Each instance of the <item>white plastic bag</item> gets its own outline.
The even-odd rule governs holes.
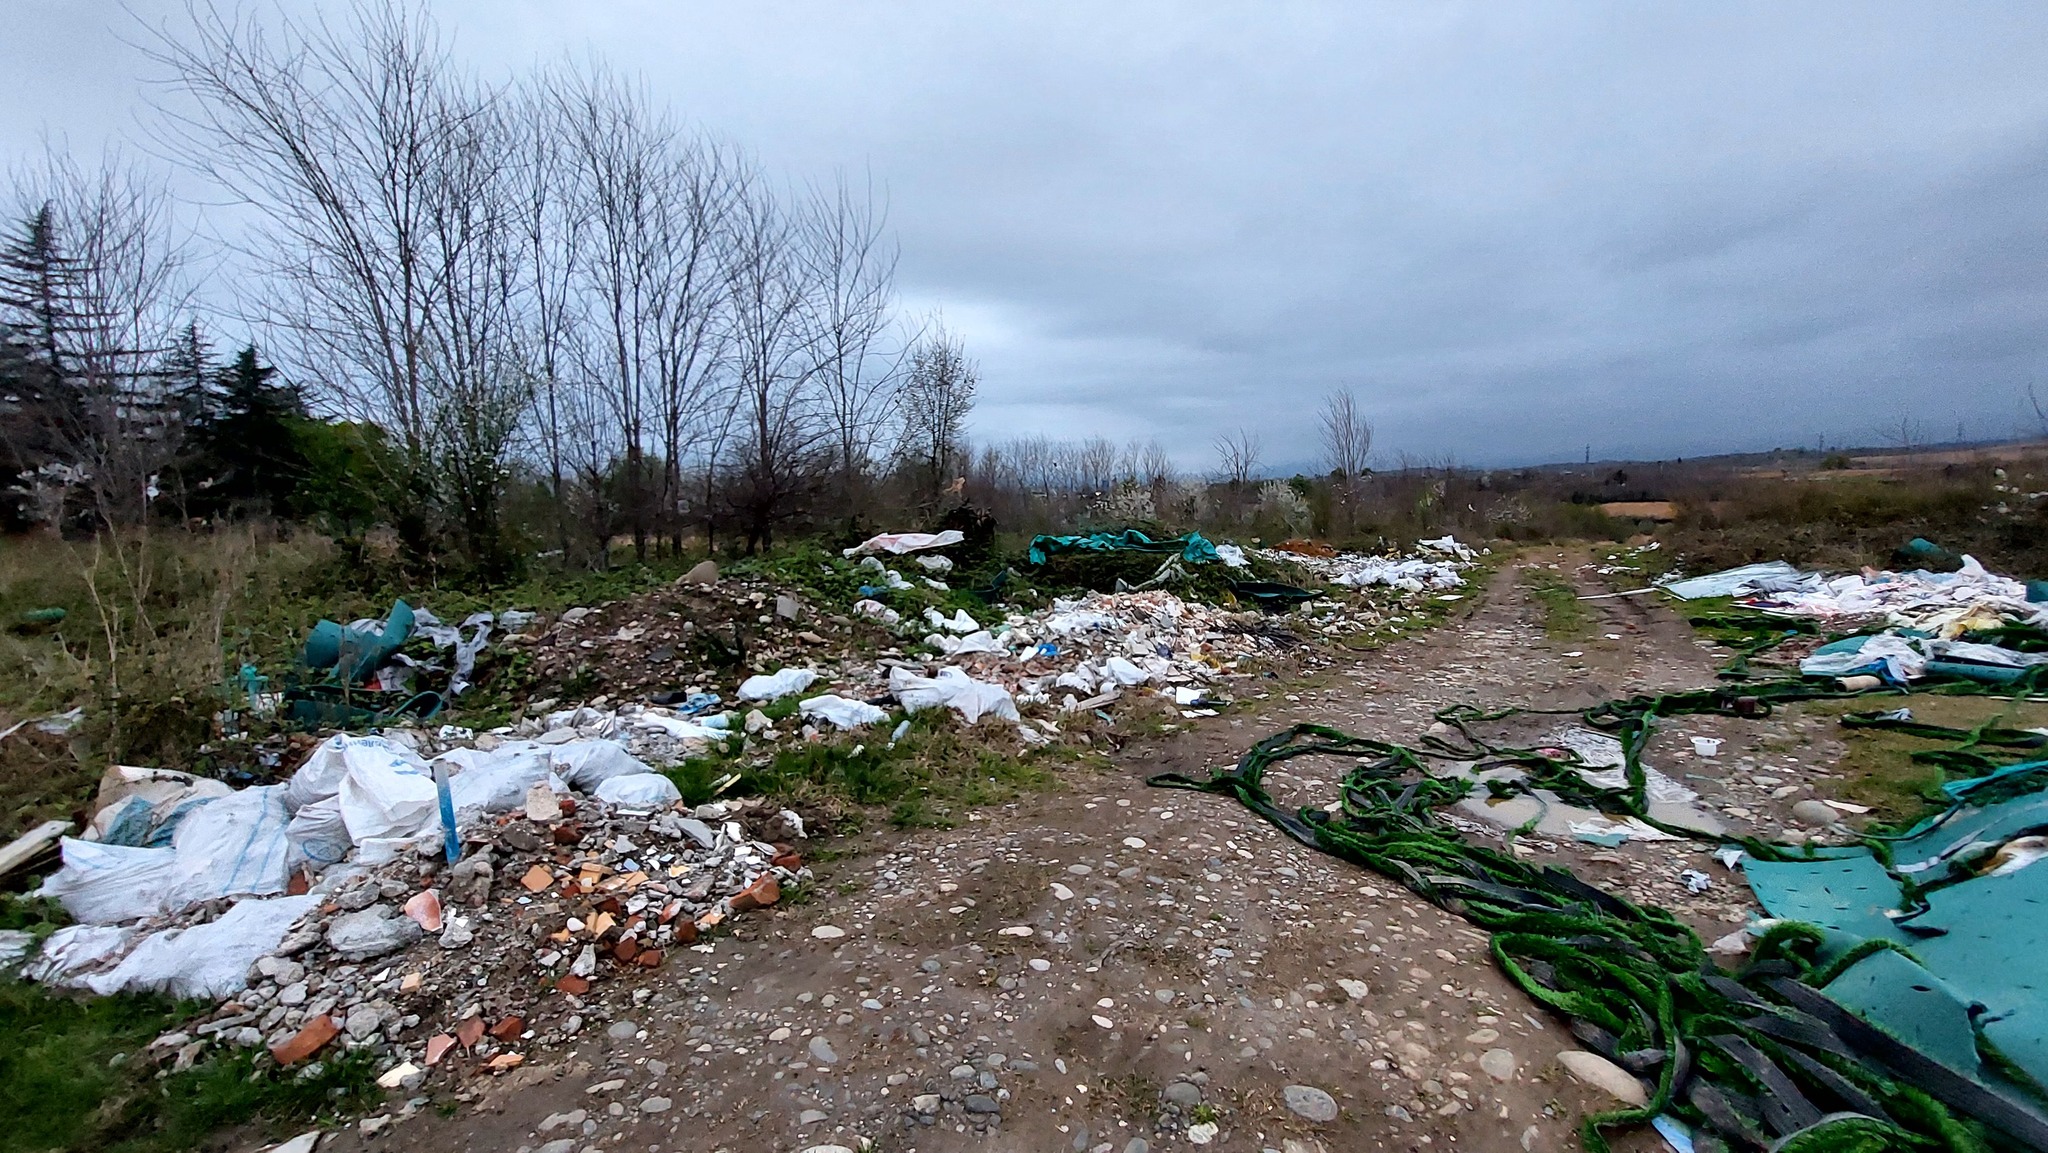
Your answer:
[[[36,895],[58,899],[75,920],[88,925],[109,925],[158,914],[176,878],[176,850],[172,848],[140,848],[103,844],[65,837],[59,842],[63,866],[36,891]]]
[[[990,715],[1012,721],[1021,719],[1015,702],[1008,690],[1000,686],[975,680],[956,667],[943,668],[935,678],[921,677],[898,667],[891,670],[890,689],[908,712],[914,713],[930,707],[942,706],[952,708],[969,724],[977,723],[983,715]]]
[[[330,797],[301,807],[293,816],[286,830],[290,864],[308,863],[317,871],[338,863],[345,858],[354,844],[342,816],[338,797]]]
[[[825,721],[842,730],[885,721],[889,714],[877,706],[832,694],[826,694],[801,701],[798,711],[807,719]]]
[[[353,841],[359,843],[374,838],[409,837],[431,821],[438,820],[438,790],[425,763],[407,751],[401,755],[393,746],[390,752],[359,756],[352,748],[348,772],[342,779],[338,794],[341,813]]]
[[[458,814],[478,810],[493,814],[507,812],[522,807],[527,793],[535,784],[552,781],[551,758],[539,749],[499,750],[488,753],[473,749],[456,749],[435,758],[436,763],[447,765],[452,773],[449,782],[452,805]]]
[[[419,757],[409,748],[382,736],[355,736],[340,734],[330,738],[317,747],[286,784],[285,802],[290,812],[318,800],[337,795],[344,779],[352,767],[359,764],[390,763],[420,764]]]
[[[592,793],[596,798],[611,805],[637,809],[650,809],[668,807],[681,799],[680,791],[670,778],[651,772],[610,777],[598,785]]]
[[[612,740],[593,739],[567,742],[549,748],[552,766],[557,774],[570,788],[582,792],[592,792],[599,784],[612,777],[653,772],[651,767],[633,756],[620,744]]]
[[[256,960],[274,951],[292,925],[319,904],[319,897],[304,895],[238,901],[227,913],[213,922],[185,929],[167,929],[145,938],[112,970],[84,977],[79,983],[97,993],[159,991],[177,998],[221,999],[245,989],[247,973]]]
[[[786,668],[773,674],[752,676],[743,681],[737,692],[739,699],[751,701],[771,701],[809,688],[820,676],[814,670]]]
[[[240,895],[267,895],[283,892],[288,881],[288,818],[284,801],[285,786],[267,786],[241,790],[198,809],[181,822],[172,842],[176,854],[173,882],[165,908],[171,912],[201,901]]]

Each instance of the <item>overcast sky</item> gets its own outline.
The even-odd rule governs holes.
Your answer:
[[[750,148],[770,171],[794,180],[869,169],[888,193],[907,303],[943,309],[983,367],[979,435],[1158,436],[1188,468],[1211,468],[1213,436],[1241,424],[1261,433],[1271,466],[1314,465],[1314,410],[1330,388],[1354,387],[1379,426],[1377,465],[1403,454],[1489,465],[1594,457],[1654,457],[1878,439],[1907,415],[1935,438],[2010,436],[2032,420],[2024,390],[2043,375],[2048,275],[2048,6],[2036,3],[1800,5],[1140,3],[685,3],[674,0],[438,0],[433,8],[463,54],[488,74],[591,49],[640,74],[687,117]],[[80,152],[141,134],[148,62],[123,40],[183,6],[162,0],[8,0],[0,56],[0,148],[19,159],[53,135]]]

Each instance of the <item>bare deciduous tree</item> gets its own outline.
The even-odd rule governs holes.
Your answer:
[[[770,544],[775,526],[791,514],[796,500],[817,483],[823,432],[813,388],[818,362],[817,334],[810,326],[814,269],[799,250],[800,237],[781,203],[755,180],[737,200],[726,231],[725,266],[731,321],[730,339],[735,409],[733,423],[738,452],[730,477],[731,501],[750,550]]]
[[[188,134],[181,153],[260,214],[246,253],[268,273],[258,312],[274,331],[272,343],[332,406],[392,432],[401,466],[395,489],[421,503],[399,511],[400,533],[424,544],[430,517],[464,530],[473,554],[497,545],[476,535],[494,528],[497,475],[529,394],[528,379],[517,370],[510,298],[515,289],[515,190],[503,161],[512,148],[504,124],[503,95],[457,71],[425,10],[389,0],[357,6],[344,27],[283,21],[267,31],[246,16],[195,5],[185,35],[160,34],[153,51],[195,110],[172,113]]]
[[[1354,481],[1365,473],[1372,446],[1374,429],[1359,408],[1354,392],[1347,389],[1333,392],[1326,398],[1319,422],[1325,461],[1334,477],[1346,482]]]
[[[1235,488],[1243,488],[1255,477],[1261,465],[1262,441],[1257,433],[1241,427],[1235,431],[1219,436],[1214,442],[1223,479]]]
[[[856,194],[841,174],[829,192],[813,192],[805,211],[805,246],[816,291],[812,325],[817,334],[818,391],[833,442],[837,479],[850,512],[860,512],[867,472],[875,451],[888,434],[887,405],[905,359],[883,348],[894,314],[895,247],[884,239],[885,212],[876,207],[871,187]],[[919,337],[913,333],[900,348],[914,348]]]
[[[965,421],[973,407],[978,386],[978,366],[966,355],[963,343],[937,318],[933,318],[912,354],[910,369],[898,393],[902,424],[899,456],[917,473],[922,500],[933,503],[959,472],[965,447]]]

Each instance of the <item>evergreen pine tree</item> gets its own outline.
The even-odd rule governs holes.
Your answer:
[[[194,503],[219,512],[234,507],[254,508],[275,515],[284,515],[293,491],[307,471],[295,426],[309,418],[299,390],[276,381],[277,368],[262,363],[255,346],[244,347],[230,364],[215,375],[194,431],[197,452],[195,494],[203,497]]]

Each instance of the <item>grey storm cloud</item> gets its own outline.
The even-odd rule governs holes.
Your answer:
[[[1353,387],[1379,426],[1380,464],[1413,456],[1497,465],[1598,455],[1668,457],[1793,444],[1870,442],[1905,416],[1938,436],[2009,436],[2033,423],[2025,394],[2042,370],[2048,257],[2048,9],[2036,4],[1575,5],[1299,3],[705,4],[650,0],[437,0],[432,8],[467,59],[488,74],[593,51],[638,74],[691,121],[740,143],[789,180],[867,173],[885,193],[902,252],[900,287],[910,307],[943,309],[984,370],[978,435],[1157,436],[1188,467],[1209,467],[1212,437],[1240,425],[1260,431],[1274,468],[1314,466],[1314,410],[1330,388]],[[0,143],[21,156],[48,134],[78,147],[145,136],[146,61],[131,45],[136,21],[174,20],[182,4],[158,0],[12,0],[12,34],[0,43]]]

